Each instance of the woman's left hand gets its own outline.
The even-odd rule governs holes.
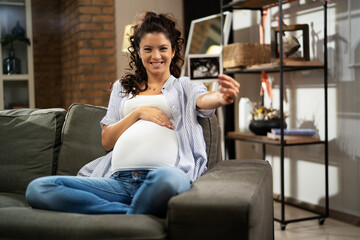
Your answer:
[[[220,102],[222,105],[231,104],[233,103],[239,93],[240,84],[233,78],[229,76],[224,74],[220,74],[218,77],[219,90],[220,96]]]

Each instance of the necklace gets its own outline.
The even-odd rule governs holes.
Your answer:
[[[164,82],[160,83],[156,83],[148,84],[146,91],[153,92],[151,93],[160,92],[162,87],[164,83]]]

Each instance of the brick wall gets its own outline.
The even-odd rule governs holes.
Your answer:
[[[60,1],[32,0],[32,15],[33,39],[32,43],[33,47],[34,63],[35,98],[35,104],[37,108],[57,107],[61,107],[63,102],[61,78],[61,54],[60,15]]]
[[[59,106],[66,108],[76,102],[107,106],[109,94],[105,91],[115,79],[116,75],[115,50],[114,0],[60,0],[54,2],[58,2],[59,20],[59,30],[60,40],[59,49],[60,55],[57,59],[60,63],[60,72],[61,80],[59,84],[61,89],[60,100],[61,102]],[[47,84],[43,79],[39,77],[40,64],[35,64],[35,74],[36,90],[35,95],[36,99],[45,98],[49,100],[46,107],[58,107],[57,102],[49,96],[42,95],[40,90]],[[52,5],[54,1],[35,0],[33,3],[34,10],[41,1],[46,6]],[[47,53],[34,56],[34,62],[38,62],[40,58],[44,57]],[[43,107],[38,105],[40,105],[40,101],[36,100],[37,107]],[[33,14],[33,24],[35,24],[35,20],[36,15]],[[42,43],[44,38],[40,36]],[[54,77],[58,74],[53,73]],[[58,17],[53,16],[55,20]],[[54,65],[58,66],[58,62]]]

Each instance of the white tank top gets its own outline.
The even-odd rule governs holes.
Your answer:
[[[151,170],[167,166],[175,166],[178,156],[178,142],[176,134],[176,131],[159,125],[153,122],[140,119],[127,129],[119,138],[114,146],[112,158],[112,173],[119,171],[125,171],[135,169]],[[173,117],[170,111],[170,108],[163,94],[159,95],[138,95],[133,98],[128,98],[124,104],[124,116],[128,115],[133,110],[141,106],[155,107],[159,109],[174,123]]]

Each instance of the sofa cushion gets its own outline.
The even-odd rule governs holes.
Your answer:
[[[24,193],[27,186],[30,181],[38,177],[54,174],[56,163],[61,142],[60,138],[62,127],[66,112],[64,109],[45,109],[41,110],[33,109],[19,109],[15,110],[8,110],[0,111],[0,167],[0,192]]]
[[[70,106],[66,117],[62,132],[62,144],[59,155],[58,169],[57,174],[62,175],[76,175],[82,166],[91,161],[107,153],[102,146],[101,141],[101,133],[100,120],[105,116],[107,109],[103,107],[77,103]]]
[[[4,193],[0,192],[0,208],[13,207],[29,207],[24,194],[10,193]]]
[[[167,235],[165,227],[165,220],[149,215],[123,215],[117,214],[95,215],[77,214],[57,212],[25,208],[17,208],[12,207],[8,208],[0,208],[0,239],[56,239],[64,240],[65,239],[157,239],[162,240],[167,239]]]

